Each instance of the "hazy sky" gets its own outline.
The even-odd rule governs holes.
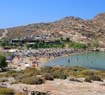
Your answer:
[[[25,25],[38,22],[48,22],[57,20],[67,16],[75,16],[80,17],[86,19],[91,19],[97,14],[103,12],[105,12],[105,0],[0,0],[0,28],[9,27],[24,25]]]

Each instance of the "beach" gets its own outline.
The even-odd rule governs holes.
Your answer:
[[[10,67],[14,67],[14,63],[15,64],[15,68],[18,68],[19,65],[19,68],[23,68],[25,69],[27,67],[34,67],[32,66],[36,67],[40,67],[44,64],[50,60],[62,57],[68,56],[74,54],[78,54],[84,51],[85,50],[70,49],[40,49],[36,50],[17,50],[17,51],[12,53],[11,56],[8,56],[7,61]]]

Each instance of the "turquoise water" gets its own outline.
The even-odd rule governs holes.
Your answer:
[[[94,69],[98,69],[105,70],[105,52],[89,52],[91,53],[87,53],[81,54],[73,55],[65,57],[57,58],[53,60],[49,60],[45,65],[46,66],[78,66],[90,68]]]

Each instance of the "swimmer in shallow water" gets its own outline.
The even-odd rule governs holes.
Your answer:
[[[70,59],[68,59],[68,63],[70,63]]]

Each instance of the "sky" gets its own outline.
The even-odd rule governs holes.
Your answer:
[[[0,28],[14,27],[17,26],[25,25],[35,23],[46,22],[50,22],[58,20],[64,17],[71,16],[82,17],[80,18],[87,19],[91,19],[98,14],[101,13],[105,12],[105,0],[0,0]]]

